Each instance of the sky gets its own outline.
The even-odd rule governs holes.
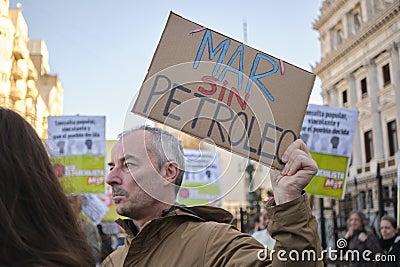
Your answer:
[[[46,42],[49,52],[50,73],[58,75],[64,89],[64,115],[87,115],[106,116],[106,139],[116,139],[118,134],[123,131],[125,115],[133,98],[141,86],[170,12],[170,10],[190,20],[238,41],[244,42],[243,21],[247,22],[247,45],[309,71],[320,61],[320,45],[317,31],[312,29],[313,22],[319,17],[322,0],[279,0],[229,1],[225,0],[215,1],[206,0],[200,1],[156,0],[139,1],[125,0],[115,1],[93,0],[22,0],[18,1],[10,0],[10,8],[15,8],[18,2],[22,4],[22,12],[28,26],[28,35],[31,40],[41,39]],[[309,103],[322,104],[320,81],[317,77]]]

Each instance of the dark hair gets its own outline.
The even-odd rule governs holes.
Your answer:
[[[0,238],[0,264],[16,266],[94,266],[95,262],[91,255],[90,250],[83,232],[55,175],[45,148],[32,126],[19,115],[11,110],[0,107]]]
[[[395,230],[396,229],[398,228],[397,224],[397,220],[394,217],[388,216],[382,216],[380,220],[382,222],[384,220],[388,221],[392,226]]]

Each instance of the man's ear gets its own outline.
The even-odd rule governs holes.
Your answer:
[[[178,162],[172,161],[168,162],[166,162],[163,167],[163,174],[164,178],[170,183],[174,185],[179,173],[179,167],[177,163]]]

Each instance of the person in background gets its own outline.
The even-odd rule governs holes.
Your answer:
[[[97,263],[101,263],[102,250],[101,252],[102,246],[102,241],[98,229],[95,224],[88,220],[83,219],[81,214],[82,210],[82,199],[80,195],[68,195],[68,199],[71,206],[74,212],[74,216],[76,217],[79,222],[81,227],[85,233],[86,239],[91,249],[91,254],[95,259]]]
[[[368,261],[361,256],[358,260],[354,259],[350,264],[350,266],[362,267],[365,266],[376,266],[376,264],[372,262],[376,255],[382,252],[379,242],[378,238],[370,227],[365,215],[359,211],[351,212],[347,223],[348,225],[348,229],[344,237],[347,241],[347,250],[357,250],[360,256],[366,250],[371,251],[371,254],[367,256],[372,260]]]
[[[268,231],[267,227],[270,221],[267,210],[263,210],[265,211],[262,211],[259,217],[259,221],[258,228],[252,235],[252,237],[253,237],[262,244],[269,250],[273,249],[275,245],[275,241],[271,236]]]
[[[383,216],[380,221],[380,232],[381,236],[380,240],[380,244],[383,250],[383,253],[385,261],[380,262],[378,266],[387,267],[396,267],[400,266],[400,234],[398,230],[397,223],[396,219],[392,217],[388,216]]]
[[[102,243],[101,256],[101,261],[102,261],[113,251],[112,247],[112,243],[111,236],[105,233],[104,234],[103,228],[101,224],[98,224],[97,226],[101,239]]]
[[[267,204],[270,221],[268,228],[272,236],[276,241],[275,250],[287,253],[285,262],[270,254],[266,255],[264,246],[249,235],[240,232],[230,224],[233,217],[229,212],[219,208],[207,206],[184,207],[175,203],[176,196],[180,187],[184,172],[184,156],[181,142],[169,133],[158,128],[144,126],[133,131],[125,132],[113,148],[109,164],[110,172],[105,181],[112,187],[112,196],[118,213],[131,219],[117,222],[125,229],[127,236],[124,246],[113,252],[102,262],[101,266],[224,266],[264,266],[272,264],[274,266],[322,266],[322,262],[316,259],[291,260],[288,255],[293,250],[300,254],[304,250],[313,251],[315,255],[321,256],[321,249],[316,220],[311,211],[307,197],[302,191],[319,169],[301,139],[292,142],[281,157],[286,166],[281,171],[271,169],[271,182],[274,192],[274,201]]]
[[[59,182],[55,175],[46,150],[32,126],[14,111],[0,107],[0,253],[0,265],[11,266],[62,266],[81,267],[95,266],[95,261],[92,257],[84,235],[76,219]]]
[[[245,225],[245,232],[251,235],[255,232],[259,230],[260,222],[260,213],[256,212],[258,213],[254,214],[254,218],[253,223],[248,222],[247,228]]]

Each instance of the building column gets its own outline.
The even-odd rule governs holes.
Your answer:
[[[377,78],[378,72],[377,74],[377,69],[374,59],[370,59],[368,66],[368,76],[370,87],[369,85],[370,90],[371,108],[372,127],[373,133],[373,141],[374,153],[373,158],[375,158],[378,162],[384,158],[383,148],[384,148],[382,131],[381,116],[379,109],[379,102],[378,95],[379,87]]]
[[[366,6],[366,11],[365,15],[367,16],[366,20],[363,21],[368,21],[373,17],[374,13],[374,3],[373,1],[375,0],[364,0],[362,3],[362,5],[364,1],[365,4],[361,6],[363,7]]]
[[[393,81],[395,95],[396,107],[396,118],[397,126],[396,124],[397,130],[397,140],[400,140],[400,132],[399,134],[400,126],[400,75],[399,77],[400,70],[399,53],[398,48],[398,44],[394,42],[390,47],[391,58],[392,66],[392,73],[394,74],[392,79]]]
[[[353,164],[356,168],[360,168],[362,164],[361,144],[360,135],[360,127],[358,119],[357,118],[357,122],[354,134],[353,147],[352,151],[353,157]],[[347,81],[349,86],[350,102],[350,108],[353,109],[357,110],[357,94],[356,81],[353,73],[350,73],[347,77]]]
[[[329,89],[328,93],[329,97],[328,95],[328,105],[331,106],[336,106],[337,108],[338,104],[338,93],[336,87],[337,86],[333,86]]]
[[[323,101],[323,105],[328,105],[329,103],[329,94],[328,90],[326,90],[322,89],[322,93],[321,94]]]

